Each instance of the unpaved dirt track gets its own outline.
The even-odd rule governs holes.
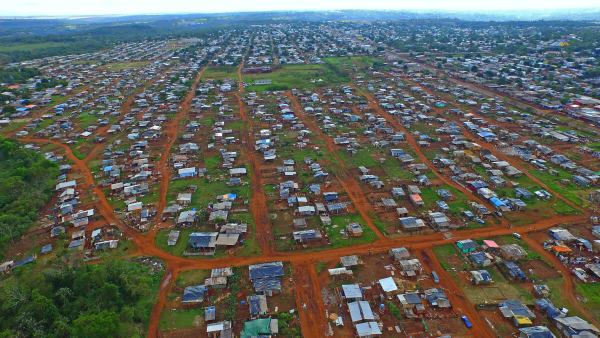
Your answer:
[[[262,254],[266,256],[273,254],[272,241],[273,240],[272,227],[269,217],[267,199],[266,195],[263,188],[262,175],[262,163],[260,158],[254,148],[255,140],[254,135],[253,122],[252,118],[247,115],[246,108],[241,96],[244,91],[244,87],[242,73],[243,63],[241,63],[237,70],[239,90],[236,95],[240,117],[243,122],[242,131],[242,145],[251,168],[251,199],[249,205],[256,227],[256,235]]]
[[[435,271],[439,274],[440,284],[445,290],[452,307],[458,315],[466,315],[474,326],[469,330],[476,338],[485,337],[493,338],[497,336],[491,331],[491,329],[484,321],[473,305],[469,301],[459,287],[455,284],[450,275],[447,271],[443,269],[431,248],[427,248],[418,252],[417,255],[420,261],[426,265],[430,271]]]
[[[372,231],[376,234],[378,238],[384,240],[385,236],[381,232],[374,223],[370,215],[374,213],[370,204],[359,184],[353,179],[351,174],[345,165],[345,163],[338,155],[338,151],[337,147],[330,136],[326,135],[320,128],[313,119],[305,115],[301,106],[296,97],[291,94],[291,92],[286,92],[291,101],[293,110],[295,114],[308,128],[312,133],[319,136],[325,143],[328,153],[336,160],[336,164],[343,170],[341,175],[336,174],[338,180],[350,198],[354,206]]]
[[[97,207],[100,213],[107,221],[115,224],[137,247],[140,255],[153,256],[164,261],[168,271],[173,275],[182,271],[198,269],[208,269],[229,266],[241,266],[278,260],[294,264],[336,259],[342,256],[348,255],[374,253],[383,253],[394,247],[404,246],[411,250],[425,249],[444,244],[453,243],[458,240],[470,238],[486,238],[510,234],[515,230],[503,227],[496,227],[492,229],[480,228],[455,232],[451,238],[446,238],[440,233],[396,239],[380,239],[372,243],[317,252],[302,252],[298,253],[280,252],[274,252],[273,254],[248,257],[226,257],[208,260],[187,258],[172,255],[156,247],[153,237],[136,231],[126,225],[115,215],[102,190],[97,187],[92,188],[93,180],[91,173],[84,162],[75,157],[68,146],[55,140],[39,139],[23,139],[23,141],[44,144],[53,144],[62,148],[65,152],[65,156],[72,161],[74,170],[81,172],[83,182],[80,182],[80,188],[91,189],[98,198]],[[522,234],[546,229],[561,224],[583,222],[587,220],[587,215],[557,217],[543,220],[519,230]],[[166,287],[161,288],[149,325],[148,337],[157,337],[158,320],[171,284],[162,284]],[[311,329],[303,326],[303,331]],[[304,337],[313,337],[305,333]]]
[[[292,265],[295,286],[297,310],[299,313],[303,337],[326,337],[327,323],[325,317],[325,307],[322,300],[319,281],[314,267],[312,262],[308,261]]]
[[[361,92],[367,98],[370,108],[374,110],[390,124],[395,128],[404,133],[407,142],[411,148],[417,155],[420,161],[424,163],[436,176],[439,179],[446,184],[455,188],[481,204],[485,204],[493,210],[493,206],[487,201],[482,199],[471,191],[440,173],[430,160],[425,155],[412,134],[393,116],[380,107],[377,99],[371,94],[367,92]],[[508,222],[504,219],[500,219],[500,225],[508,226]]]
[[[559,114],[573,119],[574,118],[561,111],[547,109],[517,97],[511,96],[510,94],[504,93],[484,85],[483,85],[459,78],[442,69],[439,69],[428,63],[415,58],[409,58],[405,54],[403,59],[418,63],[430,71],[435,74],[441,74],[447,77],[449,81],[479,93],[498,99],[504,99],[512,105],[521,109],[532,109],[538,116],[547,118],[552,115]],[[600,128],[593,125],[589,125],[589,122],[584,120],[579,120],[587,124],[597,132],[600,132]]]
[[[170,152],[177,139],[177,135],[180,121],[189,114],[191,103],[195,95],[196,89],[204,72],[207,67],[203,67],[196,75],[190,88],[173,119],[169,120],[165,127],[165,134],[167,143],[164,150],[161,154],[160,160],[156,168],[157,172],[161,175],[159,191],[159,200],[156,209],[156,213],[154,221],[155,225],[159,223],[162,216],[162,213],[166,206],[168,189],[170,181],[171,173],[169,165]]]
[[[558,270],[561,274],[563,278],[563,285],[562,294],[573,308],[597,327],[600,327],[600,321],[593,316],[590,316],[588,311],[586,308],[584,303],[577,299],[575,291],[575,286],[574,277],[567,267],[554,255],[549,252],[550,251],[545,250],[541,244],[527,235],[522,236],[523,241],[531,248],[541,255],[550,265]],[[553,292],[561,292],[558,290],[553,290]]]
[[[487,150],[499,159],[510,163],[514,167],[520,171],[532,181],[549,192],[551,192],[554,196],[573,208],[582,211],[581,207],[572,202],[561,195],[557,193],[536,177],[529,172],[522,164],[522,160],[515,157],[511,157],[500,151],[492,144],[478,138],[470,131],[465,128],[458,117],[448,114],[443,116],[457,123],[463,134],[468,140],[477,144],[484,149]],[[452,105],[459,107],[458,101],[448,95],[444,95],[424,86],[413,80],[403,77],[403,79],[424,89],[428,93],[437,97],[444,97],[447,101],[451,101]],[[496,121],[489,121],[485,116],[481,116],[475,109],[469,109],[468,112],[476,117],[481,118],[493,124]]]

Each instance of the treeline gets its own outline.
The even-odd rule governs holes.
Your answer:
[[[0,138],[0,252],[12,241],[18,238],[30,228],[38,218],[39,212],[48,202],[53,194],[53,190],[59,171],[57,165],[47,160],[40,154],[32,150],[26,149],[16,141],[8,139]]]
[[[63,267],[56,269],[47,269],[40,272],[35,270],[22,271],[21,275],[12,277],[2,283],[0,290],[0,337],[69,337],[94,338],[117,337],[143,337],[147,328],[149,317],[160,281],[161,273],[153,272],[146,265],[120,260],[112,260],[105,264],[85,265],[77,268]]]
[[[32,77],[40,75],[39,70],[33,68],[19,67],[12,67],[8,68],[0,68],[0,83],[6,83],[10,84],[17,83],[24,83]]]
[[[180,26],[174,21],[157,21],[145,24],[131,23],[113,23],[98,25],[90,25],[81,27],[69,33],[24,36],[22,32],[0,36],[0,44],[4,49],[0,48],[0,64],[60,55],[79,54],[93,52],[110,47],[121,42],[130,42],[178,37],[201,37],[214,31],[215,27],[211,25],[204,27],[194,27]],[[60,30],[58,26],[53,29]]]

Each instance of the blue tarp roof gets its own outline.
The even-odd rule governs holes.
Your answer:
[[[496,197],[493,197],[489,199],[490,203],[494,205],[495,207],[499,207],[506,206],[500,199]]]
[[[281,290],[281,278],[284,274],[283,263],[281,262],[270,262],[272,263],[267,263],[251,265],[249,267],[249,273],[250,279],[254,286],[255,292],[262,292],[270,290]]]
[[[198,302],[203,300],[205,295],[207,291],[207,287],[204,285],[197,285],[193,286],[189,286],[184,289],[184,292],[182,298],[182,302]]]
[[[269,263],[257,264],[249,266],[249,270],[250,278],[252,281],[263,278],[280,277],[284,275],[283,264],[280,262],[273,262]]]
[[[204,248],[208,247],[211,241],[211,240],[214,236],[210,233],[191,233],[189,237],[189,245],[194,248]]]

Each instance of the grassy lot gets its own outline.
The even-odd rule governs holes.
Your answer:
[[[463,271],[475,270],[459,253],[453,244],[447,244],[434,247],[433,250],[437,258],[444,269],[449,272],[455,282],[463,291],[469,300],[474,304],[498,301],[510,298],[519,299],[528,304],[533,303],[533,296],[521,283],[514,283],[506,279],[502,273],[494,266],[484,268],[491,274],[494,283],[488,286],[472,286],[465,276]]]
[[[531,170],[529,172],[557,193],[561,195],[575,204],[582,206],[586,206],[587,202],[585,198],[581,198],[581,189],[572,183],[565,185],[561,184],[560,181],[562,179],[571,179],[572,175],[569,173],[557,167],[553,167],[553,169],[557,170],[559,174],[556,176],[551,175],[548,171],[536,170]]]
[[[149,61],[130,61],[128,62],[121,62],[109,63],[103,66],[105,68],[111,71],[116,71],[114,72],[130,69],[134,69],[143,67],[149,64]]]
[[[159,330],[167,330],[189,328],[197,326],[204,321],[204,308],[194,308],[192,309],[166,309],[162,312],[161,317],[159,323]]]
[[[413,174],[408,170],[401,165],[400,161],[394,158],[388,158],[381,164],[379,164],[383,169],[388,177],[388,178],[405,180],[409,180],[414,178],[414,174]]]
[[[591,283],[589,284],[577,284],[576,289],[579,294],[585,298],[584,302],[587,308],[588,308],[595,318],[600,318],[600,283]]]
[[[590,143],[586,144],[586,146],[594,150],[599,151],[600,151],[600,142],[592,142],[594,143]]]
[[[69,97],[65,95],[52,95],[51,98],[51,100],[49,104],[51,106],[60,104],[66,101]]]
[[[202,77],[202,80],[222,80],[226,79],[237,80],[237,66],[209,66],[205,71]]]
[[[381,68],[383,71],[383,60],[379,58],[368,56],[354,56],[350,57],[332,57],[323,59],[326,63],[332,66],[337,68],[341,71],[347,72],[351,72],[355,73],[359,75],[364,75],[367,70],[372,67],[377,68]]]
[[[332,223],[333,224],[326,229],[331,245],[329,248],[336,248],[372,242],[376,239],[376,235],[366,224],[359,214],[349,214],[345,215],[331,216]],[[344,230],[347,225],[355,222],[361,224],[363,228],[363,235],[360,237],[353,237],[345,238],[340,232],[340,230]]]
[[[196,284],[203,284],[206,278],[210,277],[210,270],[191,270],[187,271],[184,271],[179,274],[176,281],[176,285],[179,287],[183,287]]]
[[[79,114],[77,117],[77,122],[82,129],[85,129],[94,124],[98,122],[98,116],[91,112],[86,112]]]
[[[249,84],[247,91],[261,91],[299,89],[311,89],[326,86],[346,83],[350,80],[346,75],[330,65],[326,64],[295,64],[293,65],[283,65],[278,69],[270,73],[258,74],[244,74],[244,82]],[[259,79],[270,79],[273,83],[269,85],[253,85],[254,81]]]
[[[353,155],[351,155],[345,151],[340,151],[338,154],[345,162],[351,164],[351,167],[356,168],[360,166],[364,166],[368,168],[376,167],[380,165],[379,161],[376,160],[373,156],[374,153],[368,149],[360,149]]]
[[[197,187],[196,191],[192,195],[192,202],[188,208],[206,208],[210,202],[215,202],[218,195],[223,195],[229,193],[234,193],[238,195],[238,199],[242,199],[246,200],[250,198],[250,190],[249,185],[245,185],[233,187],[227,186],[226,181],[212,181],[202,178],[195,178],[191,179],[178,179],[171,182],[169,186],[169,190],[167,196],[167,202],[173,202],[176,200],[178,193],[184,191],[189,187],[193,185]]]
[[[45,49],[49,48],[62,47],[66,45],[66,43],[56,42],[41,42],[39,43],[32,43],[16,44],[12,44],[0,45],[0,53],[7,52],[32,51],[40,49]]]
[[[182,256],[186,249],[190,233],[199,230],[185,229],[180,229],[180,234],[178,242],[173,246],[167,246],[168,235],[171,229],[161,229],[158,233],[155,241],[157,246],[161,249],[174,255],[178,256]]]

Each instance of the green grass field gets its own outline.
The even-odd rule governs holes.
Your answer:
[[[347,83],[349,79],[346,74],[327,64],[296,64],[292,65],[284,65],[270,73],[256,74],[244,74],[244,82],[249,85],[245,88],[249,91],[267,91],[278,90],[301,89],[312,89],[325,86]],[[259,79],[269,79],[273,82],[269,85],[253,85],[254,81]]]
[[[126,62],[119,62],[109,63],[103,66],[105,68],[111,71],[120,71],[129,69],[133,69],[140,68],[149,64],[149,61],[130,61]]]
[[[326,230],[331,244],[330,248],[336,248],[373,242],[376,238],[375,234],[366,224],[360,215],[356,214],[349,214],[345,215],[331,216],[332,225],[328,226]],[[344,238],[340,232],[342,230],[349,224],[355,222],[361,224],[363,229],[363,235],[360,237],[354,237]]]
[[[159,330],[168,330],[188,328],[194,327],[194,326],[204,322],[204,308],[194,308],[192,309],[166,309],[162,312],[161,317],[159,323]]]
[[[576,288],[577,292],[585,298],[584,302],[587,308],[589,308],[594,317],[600,318],[600,283],[591,283],[589,284],[577,284]]]
[[[237,67],[233,66],[209,66],[205,71],[202,77],[202,80],[222,80],[226,79],[237,80]]]
[[[0,53],[5,52],[32,51],[40,49],[52,48],[65,46],[67,43],[53,42],[42,42],[40,43],[36,43],[14,44],[7,44],[0,47]]]

